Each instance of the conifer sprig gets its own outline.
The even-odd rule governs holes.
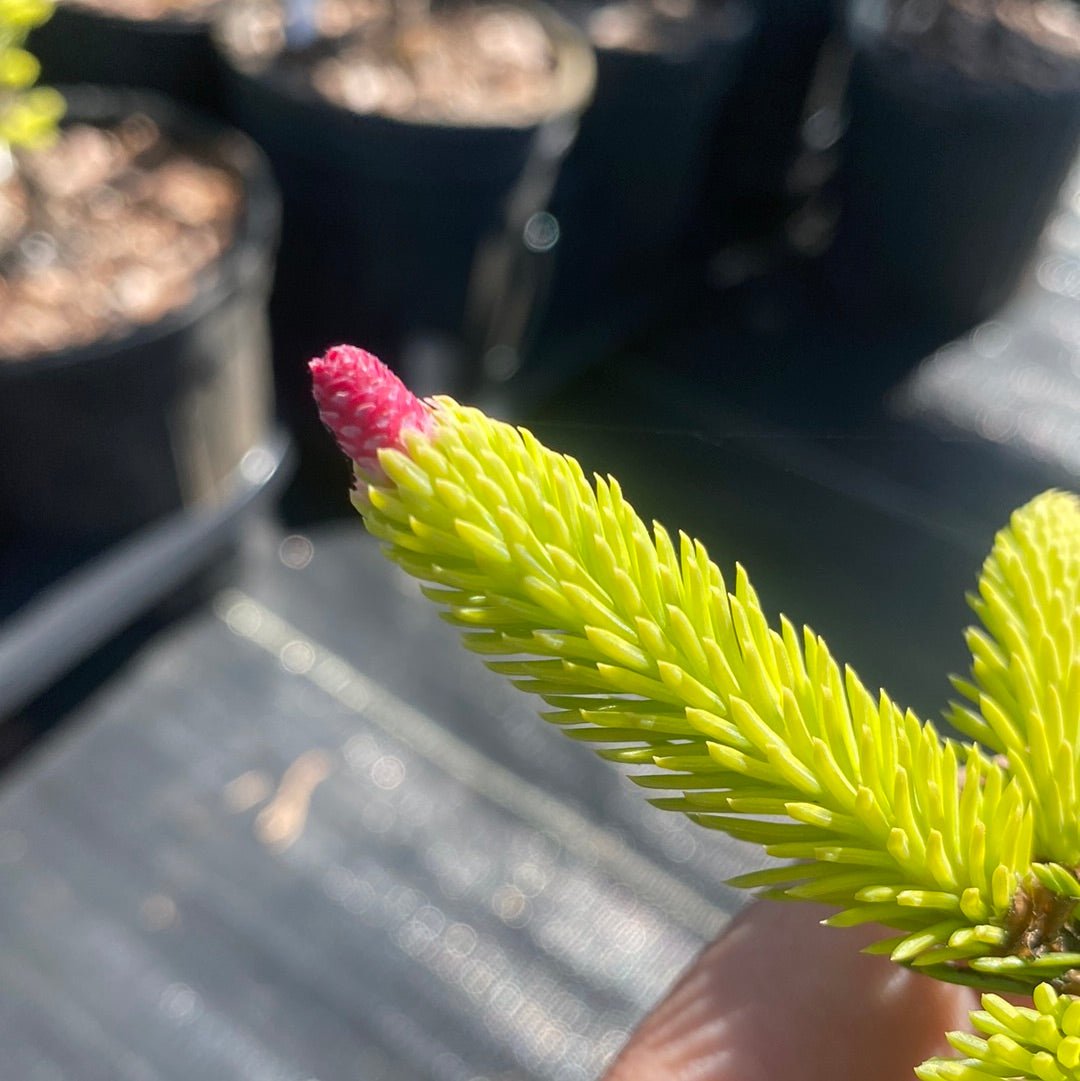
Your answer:
[[[1013,514],[1010,524],[997,535],[979,579],[977,593],[968,598],[983,627],[968,630],[967,640],[973,656],[970,680],[954,679],[954,685],[968,702],[954,704],[949,718],[958,729],[1008,759],[1010,773],[1017,779],[1035,812],[1036,848],[1040,856],[1069,868],[1080,866],[1080,817],[1077,813],[1080,788],[1080,625],[1080,501],[1061,492],[1047,492]]]
[[[872,696],[852,669],[837,664],[821,637],[782,618],[770,626],[746,571],[737,564],[730,584],[701,543],[642,522],[612,477],[588,479],[574,459],[546,449],[533,436],[447,399],[399,407],[400,383],[388,385],[383,431],[394,432],[357,463],[356,506],[393,561],[424,583],[423,590],[491,668],[543,700],[545,718],[610,760],[647,768],[632,780],[656,795],[653,803],[795,862],[736,879],[778,897],[816,900],[837,906],[831,924],[882,923],[898,932],[870,948],[939,978],[992,990],[1032,991],[1059,1011],[1036,1023],[1046,1039],[1071,1005],[1043,980],[1070,991],[1080,970],[1080,940],[1071,916],[1078,899],[1077,728],[1080,724],[1080,505],[1074,496],[1051,492],[1018,511],[994,544],[973,603],[987,630],[971,632],[972,678],[956,685],[969,701],[950,715],[974,743],[950,741],[881,691]],[[938,1060],[923,1067],[922,1078],[1055,1077],[1036,1048],[1025,1058],[994,1031],[987,1042],[953,1042],[971,1061]],[[350,416],[347,387],[357,366],[348,350],[325,358],[316,380],[335,388],[327,418],[346,446],[356,446],[359,419],[379,413],[378,393],[365,384],[357,416]]]
[[[1080,1081],[1080,998],[1059,994],[1048,984],[1041,984],[1034,990],[1033,1007],[1018,1007],[993,994],[982,996],[983,1010],[971,1012],[971,1020],[978,1033],[956,1032],[948,1034],[949,1043],[962,1057],[953,1059],[935,1058],[921,1065],[915,1072],[920,1081],[999,1081],[1002,1077],[1023,1081]]]

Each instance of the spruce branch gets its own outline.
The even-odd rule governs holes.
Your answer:
[[[700,542],[641,521],[612,477],[588,479],[575,459],[547,449],[530,433],[443,398],[419,404],[385,368],[363,351],[340,346],[312,364],[319,408],[356,467],[355,505],[391,560],[424,583],[422,590],[488,666],[546,703],[542,716],[607,759],[648,769],[631,779],[656,795],[651,802],[795,862],[734,880],[777,897],[818,900],[837,907],[831,925],[884,924],[897,932],[870,949],[941,979],[997,990],[1057,994],[1043,980],[1070,990],[1080,951],[1071,918],[1080,890],[1076,875],[1075,753],[1080,687],[1076,652],[1080,514],[1075,497],[1052,492],[1017,512],[985,565],[975,608],[989,633],[972,632],[973,680],[956,684],[972,705],[954,707],[953,718],[975,743],[950,741],[881,691],[874,696],[810,628],[798,629],[784,617],[771,626],[746,571],[737,564],[730,584]],[[936,1061],[921,1068],[927,1078],[1055,1077],[1015,1055],[1002,1074],[1001,1040],[990,1039],[983,1060],[968,1043],[960,1050],[982,1065]]]
[[[982,996],[983,1009],[971,1013],[972,1024],[979,1034],[956,1032],[947,1034],[950,1044],[963,1057],[953,1059],[935,1058],[921,1065],[915,1072],[920,1081],[997,1081],[1004,1077],[1019,1081],[1080,1081],[1080,998],[1059,994],[1048,984],[1041,984],[1034,990],[1033,1007],[1018,1007],[993,994]]]
[[[1080,503],[1075,496],[1053,491],[1040,496],[1013,514],[1009,525],[998,534],[980,575],[977,593],[968,598],[983,627],[969,629],[967,639],[972,655],[971,678],[953,683],[968,702],[954,704],[948,718],[960,730],[1007,759],[1009,773],[1017,779],[1034,811],[1036,849],[1040,857],[1071,869],[1080,866],[1080,738]]]

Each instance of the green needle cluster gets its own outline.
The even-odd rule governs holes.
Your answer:
[[[1080,710],[1080,500],[1051,491],[1015,513],[984,566],[973,605],[984,626],[968,633],[973,656],[971,678],[955,682],[965,701],[949,717],[973,742],[952,741],[837,662],[820,636],[783,618],[771,625],[742,566],[727,580],[700,542],[643,523],[611,477],[588,479],[574,459],[548,450],[529,433],[439,398],[430,432],[403,431],[399,448],[378,451],[380,471],[358,472],[356,505],[392,560],[425,583],[424,592],[490,667],[546,703],[543,716],[608,759],[647,769],[631,779],[655,795],[652,802],[794,862],[735,880],[779,897],[822,901],[838,908],[830,924],[881,923],[896,932],[870,948],[938,978],[994,990],[1037,992],[1041,1020],[991,998],[975,1021],[990,1039],[956,1035],[953,1045],[971,1059],[929,1062],[921,1078],[1073,1078],[1068,1030],[1080,1010],[1066,994],[1080,968],[1080,943],[1070,918],[1080,893],[1077,741]]]
[[[1050,492],[1014,514],[1009,527],[998,534],[970,602],[983,627],[968,630],[967,640],[973,659],[970,680],[953,680],[968,703],[954,705],[949,719],[960,730],[989,749],[1008,758],[1010,770],[1034,811],[1035,843],[1040,856],[1075,869],[1080,863],[1080,817],[1076,814],[1080,777],[1080,606],[1080,527],[1075,499]]]
[[[972,1024],[981,1035],[959,1032],[949,1033],[949,1042],[963,1057],[959,1059],[931,1059],[915,1070],[920,1081],[997,1081],[1002,1078],[1033,1079],[1040,1081],[1080,1081],[1080,999],[1059,995],[1048,984],[1041,984],[1034,991],[1034,1008],[1016,1007],[996,995],[986,994],[982,1000],[983,1010],[971,1013]]]

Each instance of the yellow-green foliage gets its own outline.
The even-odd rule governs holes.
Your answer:
[[[54,89],[35,86],[40,69],[37,59],[23,47],[30,30],[48,20],[53,12],[52,0],[0,0],[0,147],[26,146],[30,147],[42,144],[51,138],[64,111],[63,99]]]
[[[632,780],[659,795],[652,802],[796,862],[736,880],[784,897],[822,901],[837,906],[831,924],[882,923],[897,932],[871,949],[940,978],[996,990],[1029,991],[1044,980],[1069,981],[1080,960],[1073,938],[1060,933],[1080,892],[1077,741],[1080,709],[1080,500],[1049,492],[1019,511],[994,544],[973,603],[985,629],[971,632],[972,678],[956,684],[968,701],[950,716],[976,742],[952,742],[882,692],[873,695],[810,629],[769,622],[741,565],[728,581],[698,541],[643,524],[612,478],[588,480],[574,460],[544,448],[532,435],[444,399],[436,402],[433,434],[405,433],[403,449],[379,452],[385,478],[359,477],[356,505],[392,560],[426,583],[424,591],[490,667],[546,702],[545,718],[610,760],[653,768]],[[991,1036],[986,1067],[939,1062],[923,1066],[923,1079],[1003,1077],[1080,1078],[1068,1064],[1047,1073],[1037,1051],[1025,1057]],[[1054,1008],[1031,1026],[1047,1039],[1077,1013],[1047,987],[1038,994]],[[1064,918],[1033,933],[1028,913],[1048,906]],[[976,1059],[984,1043],[958,1037],[956,1046]],[[989,998],[983,1031],[995,1032],[997,999]]]
[[[1008,527],[999,532],[970,602],[984,627],[968,631],[967,639],[973,658],[970,681],[953,680],[969,704],[955,706],[949,716],[953,724],[985,747],[1008,757],[1010,768],[1035,811],[1036,847],[1041,858],[1074,868],[1080,865],[1080,819],[1077,815],[1080,727],[1080,534],[1075,498],[1048,492],[1014,514]]]
[[[1080,1081],[1080,998],[1058,995],[1048,984],[1041,984],[1034,990],[1034,1008],[1014,1006],[996,995],[985,995],[982,1000],[983,1010],[971,1013],[972,1025],[981,1035],[957,1031],[948,1035],[949,1043],[964,1057],[960,1059],[932,1059],[915,1070],[920,1081],[998,1081],[1003,1077],[1026,1081]]]

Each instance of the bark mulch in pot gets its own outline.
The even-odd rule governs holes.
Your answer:
[[[23,155],[20,169],[0,187],[0,361],[10,362],[122,335],[192,301],[199,283],[230,244],[243,195],[240,179],[221,166],[180,149],[146,115],[137,115],[104,127],[78,123],[64,130],[54,146]]]

